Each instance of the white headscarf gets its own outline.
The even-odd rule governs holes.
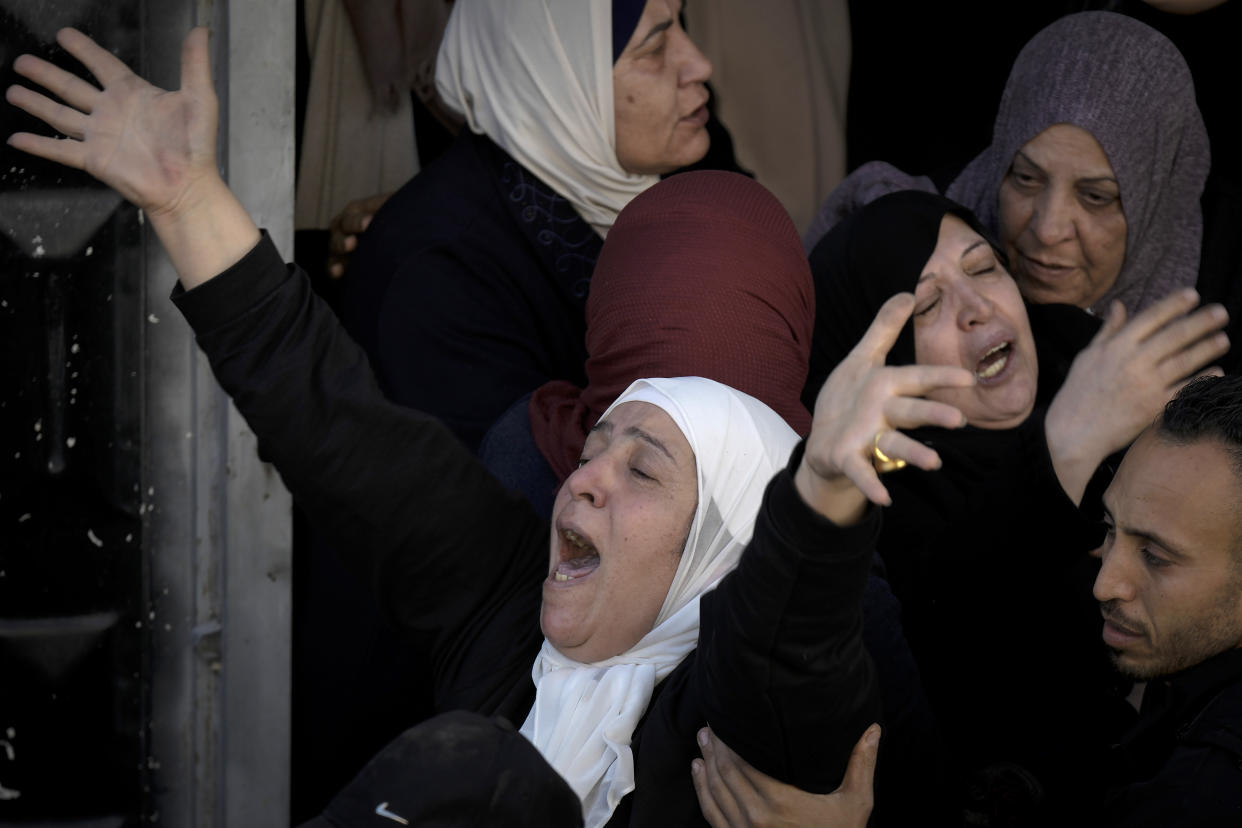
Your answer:
[[[642,401],[656,405],[671,416],[695,452],[698,484],[698,505],[680,562],[652,630],[627,652],[599,663],[585,664],[567,658],[545,641],[531,673],[537,689],[536,701],[521,730],[580,796],[587,828],[605,824],[620,800],[636,786],[630,741],[635,727],[647,708],[656,683],[668,676],[696,645],[699,628],[699,599],[736,565],[751,536],[766,484],[785,465],[798,438],[782,418],[758,400],[715,381],[699,378],[637,380],[606,410],[601,422],[622,402]]]
[[[658,176],[628,174],[617,161],[614,116],[611,0],[456,0],[439,53],[436,70],[437,91],[448,106],[461,114],[472,131],[488,136],[527,169],[571,203],[580,216],[604,236],[625,204],[658,180]]]

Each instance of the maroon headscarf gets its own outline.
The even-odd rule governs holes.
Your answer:
[[[800,435],[809,432],[811,417],[799,398],[807,373],[814,318],[814,292],[808,263],[798,234],[786,210],[764,186],[736,173],[701,171],[675,175],[646,190],[623,209],[608,234],[593,275],[586,311],[587,386],[584,390],[564,381],[549,382],[534,392],[529,409],[534,442],[562,481],[575,468],[587,434],[605,410],[633,380],[648,377],[699,376],[719,381],[760,399],[784,418]]]

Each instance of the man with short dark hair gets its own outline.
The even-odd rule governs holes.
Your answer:
[[[1131,447],[1104,496],[1108,537],[1094,554],[1102,560],[1094,591],[1104,619],[1103,638],[1119,671],[1146,684],[1137,722],[1114,747],[1105,803],[1106,822],[1125,825],[1242,825],[1242,617],[1242,377],[1206,378],[1187,385]]]

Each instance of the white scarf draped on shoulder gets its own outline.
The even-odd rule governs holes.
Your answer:
[[[785,465],[798,438],[785,421],[760,401],[714,381],[698,378],[640,380],[631,385],[604,414],[601,421],[623,402],[642,401],[656,405],[671,416],[695,452],[698,481],[698,505],[679,564],[653,629],[629,651],[605,661],[587,665],[565,657],[546,641],[532,669],[537,699],[521,730],[582,798],[585,823],[588,828],[606,823],[620,799],[635,789],[634,761],[630,745],[634,729],[647,708],[656,684],[668,676],[697,645],[700,597],[736,565],[751,535],[766,484]]]

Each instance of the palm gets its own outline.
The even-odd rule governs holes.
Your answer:
[[[186,38],[182,60],[182,89],[168,92],[146,82],[80,32],[65,29],[57,36],[63,46],[91,70],[102,86],[101,90],[45,61],[25,55],[14,66],[23,75],[59,96],[67,105],[58,104],[43,95],[16,86],[9,90],[9,100],[69,137],[63,140],[21,133],[12,137],[14,145],[30,153],[85,170],[121,193],[126,199],[155,214],[178,207],[199,177],[215,172],[217,102],[211,86],[205,31],[196,29]]]
[[[129,200],[153,212],[173,206],[179,201],[191,182],[214,164],[215,134],[214,105],[210,107],[187,91],[164,91],[133,75],[124,82],[102,93],[100,103],[93,113],[83,141],[88,149],[85,160],[85,171],[115,188]],[[209,107],[212,111],[209,120],[203,111]]]

